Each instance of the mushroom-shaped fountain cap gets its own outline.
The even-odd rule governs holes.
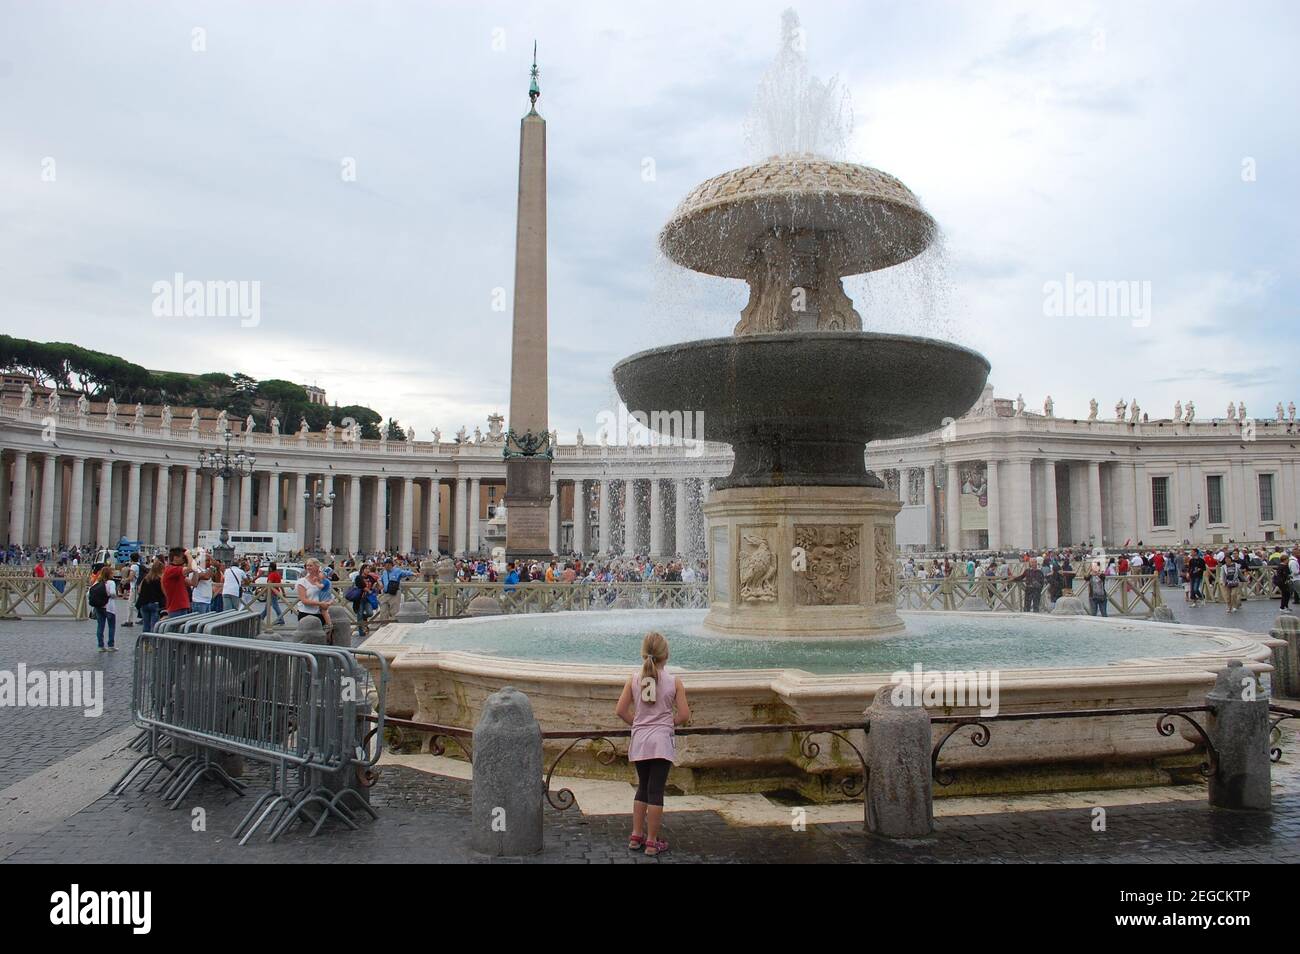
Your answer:
[[[828,262],[839,276],[869,272],[904,262],[923,252],[932,242],[937,226],[916,197],[899,179],[871,167],[806,154],[776,156],[754,165],[732,170],[701,183],[684,198],[660,234],[660,247],[670,259],[692,270],[725,277],[744,278],[750,273],[750,250],[766,235],[775,231],[806,230],[835,234],[835,262]]]

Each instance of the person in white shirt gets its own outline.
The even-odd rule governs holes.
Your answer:
[[[205,568],[198,574],[191,596],[192,611],[196,614],[210,612],[213,594],[213,581],[218,571],[211,565],[211,561],[198,564]]]
[[[213,609],[233,610],[241,608],[240,596],[247,580],[247,574],[242,565],[233,564],[225,569],[222,578],[222,584],[221,603]]]

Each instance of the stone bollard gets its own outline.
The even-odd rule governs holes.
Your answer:
[[[1071,593],[1065,592],[1055,604],[1051,612],[1052,615],[1088,615],[1088,611],[1079,597]]]
[[[465,610],[465,615],[471,617],[503,615],[503,611],[499,602],[494,598],[485,593],[481,593],[470,601]]]
[[[294,634],[290,641],[311,644],[323,644],[327,641],[325,631],[319,618],[312,615],[299,616]]]
[[[352,647],[352,629],[353,625],[345,608],[336,603],[329,608],[329,617],[333,630],[329,640],[331,645],[348,648]]]
[[[1150,617],[1152,621],[1171,623],[1175,622],[1175,618],[1171,607],[1164,603],[1155,607]]]
[[[888,838],[921,838],[933,833],[933,784],[930,760],[932,743],[930,713],[914,699],[909,686],[888,685],[877,691],[874,701],[866,713],[870,722],[867,738],[868,785],[865,795],[865,826],[869,833]]]
[[[1217,771],[1209,780],[1208,791],[1210,805],[1219,808],[1262,811],[1271,809],[1271,764],[1269,752],[1269,697],[1254,674],[1234,659],[1227,667],[1219,672],[1213,689],[1207,694],[1206,701],[1212,710],[1207,723],[1207,732],[1217,751],[1218,762]]]
[[[473,768],[471,826],[471,846],[475,851],[494,856],[516,856],[540,853],[543,845],[543,752],[541,731],[526,695],[512,687],[504,687],[487,698],[473,735]]]
[[[429,620],[429,614],[422,602],[418,599],[412,597],[402,599],[396,615],[396,622],[403,623],[423,623]]]
[[[1272,661],[1274,668],[1272,678],[1275,694],[1291,699],[1300,699],[1300,619],[1289,612],[1284,611],[1279,613],[1269,634],[1272,638],[1283,641],[1287,645],[1274,647]]]

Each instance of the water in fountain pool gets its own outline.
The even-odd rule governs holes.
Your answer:
[[[670,639],[673,666],[685,670],[799,669],[818,674],[909,671],[917,663],[928,669],[1010,669],[1102,666],[1137,657],[1178,657],[1214,648],[1212,641],[1171,626],[1134,621],[1111,621],[991,614],[902,613],[908,631],[897,636],[880,639],[741,638],[717,636],[703,629],[704,610],[635,610],[604,612],[570,612],[429,623],[408,631],[403,641],[429,650],[466,651],[495,656],[566,663],[634,665],[646,631],[658,630]]]

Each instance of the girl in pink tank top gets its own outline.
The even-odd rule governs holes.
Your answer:
[[[679,678],[665,671],[668,654],[668,642],[659,632],[650,632],[644,638],[642,648],[642,666],[624,685],[616,711],[617,715],[632,728],[628,757],[638,774],[638,787],[634,799],[632,833],[628,850],[645,850],[646,855],[654,856],[668,849],[667,842],[659,838],[663,809],[663,796],[669,772],[675,761],[674,726],[687,723],[690,714],[684,687]]]

